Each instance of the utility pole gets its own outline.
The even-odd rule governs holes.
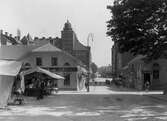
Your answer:
[[[87,91],[88,93],[90,90],[89,86],[90,82],[90,71],[91,57],[91,47],[89,45],[90,39],[93,43],[93,33],[89,33],[87,39],[87,47],[89,48],[89,52],[88,55],[89,53],[88,58],[89,58],[88,65],[88,74],[87,83],[88,83],[87,86],[88,84]]]

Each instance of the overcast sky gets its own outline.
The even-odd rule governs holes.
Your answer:
[[[0,0],[0,17],[1,15],[0,24],[0,28],[16,36],[16,30],[19,28],[21,31],[22,36],[29,33],[33,36],[43,37],[41,36],[50,37],[48,36],[56,37],[56,36],[60,37],[64,24],[67,20],[67,19],[71,22],[73,29],[77,35],[78,39],[85,45],[87,45],[87,38],[89,33],[94,33],[94,41],[90,43],[92,50],[92,61],[96,63],[99,66],[111,64],[111,52],[112,42],[110,38],[106,36],[106,21],[109,20],[110,16],[109,10],[106,9],[106,6],[113,3],[113,0]]]

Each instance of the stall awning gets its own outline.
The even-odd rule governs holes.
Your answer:
[[[24,71],[21,72],[22,75],[26,75],[34,72],[38,72],[43,73],[53,78],[58,79],[63,79],[65,78],[57,74],[51,72],[45,69],[39,68],[41,67],[37,67],[35,68]]]
[[[22,64],[22,62],[16,61],[1,60],[0,61],[0,75],[1,75],[16,76],[19,72],[21,68]]]

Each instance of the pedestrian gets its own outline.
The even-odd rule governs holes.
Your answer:
[[[37,79],[37,100],[41,99],[42,95],[41,83],[39,79]]]
[[[88,87],[88,86],[87,82],[86,80],[85,85],[86,91]]]
[[[145,83],[145,87],[146,91],[148,91],[150,87],[150,81],[146,81]]]

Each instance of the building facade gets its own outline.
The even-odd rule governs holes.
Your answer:
[[[167,79],[167,60],[165,56],[161,57],[158,59],[150,61],[146,61],[146,56],[140,55],[133,56],[132,54],[127,52],[125,53],[120,53],[118,52],[118,48],[116,44],[114,44],[112,50],[112,72],[114,76],[115,77],[119,77],[119,75],[121,75],[123,82],[124,86],[128,87],[129,88],[134,88],[138,90],[145,90],[146,88],[146,82],[149,82],[150,84],[150,90],[167,90],[167,85],[166,87],[167,82],[166,77]]]
[[[139,90],[145,90],[146,88],[145,86],[147,81],[148,82],[150,83],[150,89],[153,90],[167,90],[167,85],[166,87],[167,81],[167,63],[167,59],[163,57],[161,57],[158,59],[147,62],[144,61],[145,57],[146,56],[138,55],[131,61],[130,61],[128,65],[130,74],[129,77],[129,78],[134,79],[130,82],[133,83],[134,88],[138,89]]]
[[[63,30],[61,32],[61,41],[59,41],[59,46],[61,46],[60,48],[65,51],[69,53],[80,60],[81,60],[88,68],[91,60],[91,58],[90,47],[86,46],[85,46],[81,43],[79,41],[77,37],[75,32],[73,30],[70,21],[69,23],[68,19],[64,26]]]
[[[6,32],[4,35],[2,30],[0,36],[0,59],[3,60],[14,60],[21,61],[23,64],[23,69],[33,68],[37,66],[48,70],[54,73],[59,74],[64,77],[65,77],[65,81],[58,81],[57,85],[60,89],[75,90],[81,90],[84,86],[86,74],[88,73],[88,71],[91,59],[90,47],[86,46],[79,42],[76,35],[71,26],[71,24],[68,20],[64,25],[64,27],[62,31],[61,32],[61,38],[58,37],[54,38],[51,37],[47,38],[44,37],[40,38],[35,37],[33,41],[32,37],[28,34],[25,36],[21,37],[20,35],[15,37],[9,36]]]
[[[78,39],[76,34],[73,30],[70,22],[67,19],[67,21],[64,25],[62,32],[61,30],[61,35],[60,39],[59,37],[52,38],[52,37],[47,38],[43,37],[41,38],[35,37],[34,42],[34,43],[38,45],[41,44],[39,45],[50,43],[68,53],[75,57],[84,63],[87,69],[89,68],[91,61],[91,54],[90,49],[92,49],[88,46],[83,45]]]
[[[29,46],[21,45],[1,46],[0,51],[3,52],[8,51],[8,53],[0,53],[0,60],[14,60],[21,61],[23,64],[22,70],[30,69],[31,68],[40,67],[44,69],[49,70],[50,72],[58,74],[64,77],[66,79],[62,80],[57,80],[57,85],[59,89],[68,90],[82,90],[80,89],[84,88],[84,78],[86,71],[81,61],[72,56],[66,52],[56,47],[49,43],[41,46],[33,45]],[[26,80],[31,80],[30,76],[28,76],[28,78],[25,78],[25,82]]]
[[[3,33],[3,30],[0,30],[0,46],[7,45],[15,45],[19,44],[19,43],[16,38],[14,38],[13,39],[12,34],[8,34],[8,32]]]

